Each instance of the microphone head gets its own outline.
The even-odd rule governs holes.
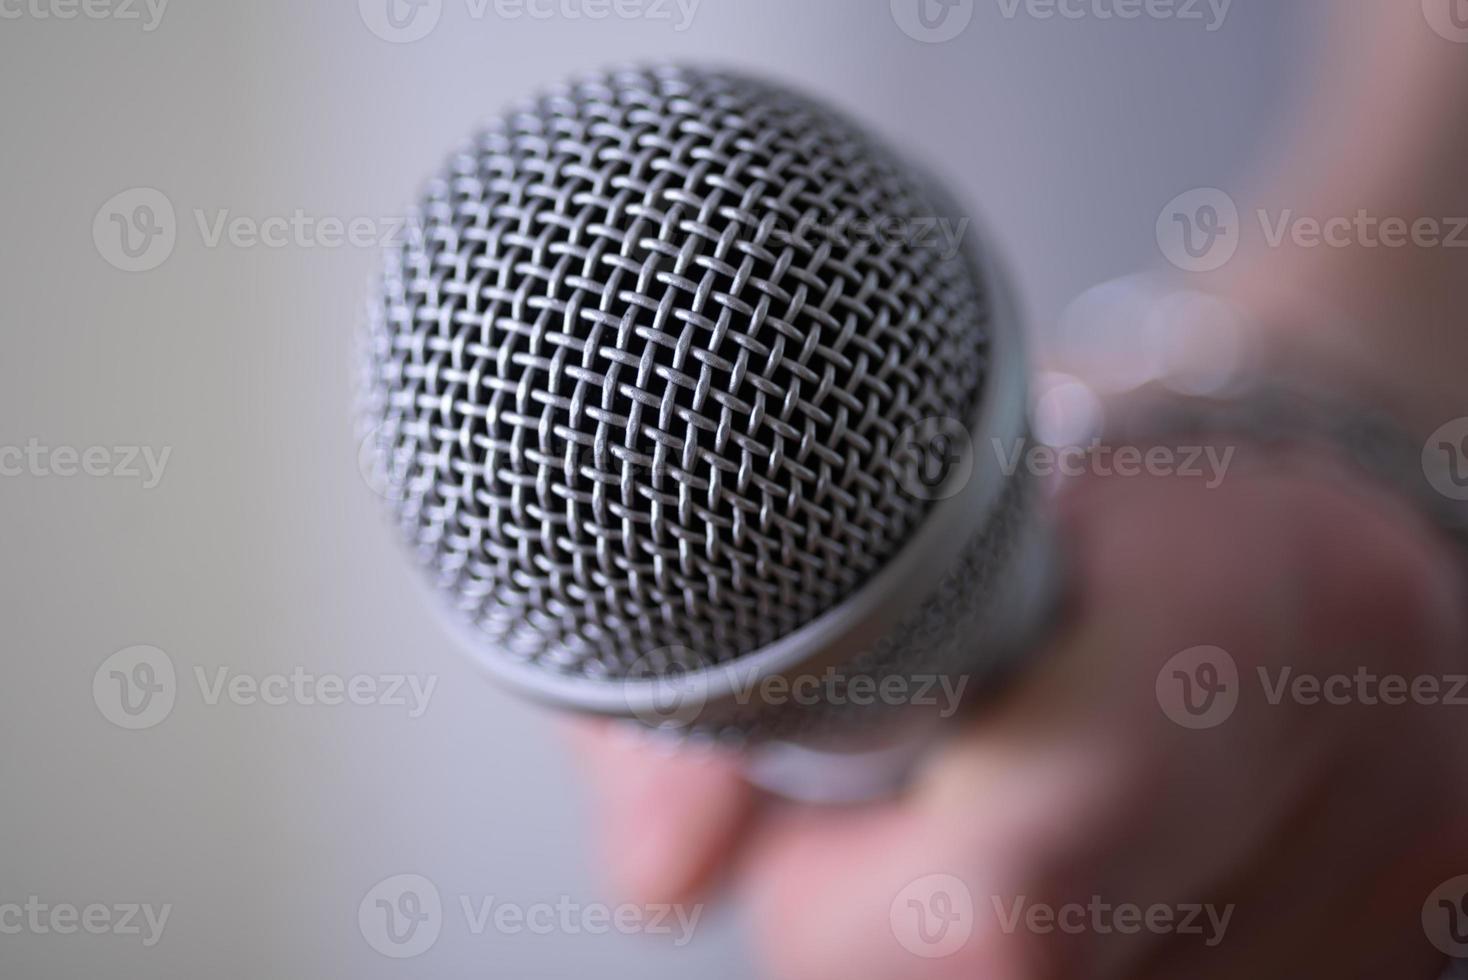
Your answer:
[[[786,89],[735,74],[671,67],[588,76],[545,93],[478,132],[425,186],[402,244],[391,249],[369,310],[364,373],[366,445],[397,522],[474,653],[504,679],[563,706],[646,719],[671,684],[699,689],[693,727],[745,734],[781,731],[769,709],[735,701],[741,679],[847,664],[933,665],[956,630],[981,640],[1000,591],[1025,499],[1022,476],[974,464],[978,437],[1024,435],[1024,370],[993,271],[963,237],[969,226],[932,184],[841,116]],[[934,457],[968,471],[931,475]]]

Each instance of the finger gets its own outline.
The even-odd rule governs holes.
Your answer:
[[[577,721],[570,726],[570,737],[584,765],[593,793],[593,816],[614,888],[630,900],[648,904],[685,902],[696,898],[718,876],[737,845],[755,799],[732,756],[712,749],[671,747],[650,733],[637,733],[618,724],[604,721]]]
[[[825,811],[808,808],[779,808],[764,817],[740,867],[759,943],[777,976],[794,980],[939,980],[980,977],[998,980],[1043,976],[1030,951],[1006,938],[989,900],[1023,877],[1027,854],[1039,848],[1052,827],[1077,811],[1079,797],[1101,770],[1084,762],[1066,763],[1037,753],[993,760],[980,800],[967,799],[958,813],[936,804],[932,780],[908,798],[879,807]]]

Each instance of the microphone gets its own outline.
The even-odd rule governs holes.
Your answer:
[[[835,111],[775,84],[729,72],[673,66],[592,74],[551,89],[478,132],[425,186],[401,244],[391,247],[369,305],[361,369],[363,449],[452,632],[486,669],[513,688],[553,705],[743,748],[753,780],[795,798],[842,801],[889,793],[947,716],[1004,675],[1053,606],[1060,579],[1037,480],[988,451],[1028,438],[1027,371],[1019,323],[1001,270],[940,186]]]

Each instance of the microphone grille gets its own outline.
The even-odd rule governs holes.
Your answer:
[[[922,180],[844,119],[798,95],[743,76],[678,67],[597,74],[552,90],[481,131],[427,184],[400,246],[389,250],[380,289],[369,306],[365,367],[366,417],[381,481],[400,525],[437,586],[481,633],[490,652],[555,672],[599,679],[700,669],[753,652],[811,621],[852,594],[901,549],[931,503],[903,488],[899,434],[928,418],[971,418],[989,364],[988,297],[967,254],[943,248],[930,223],[944,217]]]

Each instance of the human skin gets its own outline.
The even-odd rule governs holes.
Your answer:
[[[1344,0],[1327,26],[1324,55],[1303,109],[1279,137],[1279,157],[1263,164],[1259,192],[1244,210],[1350,220],[1362,210],[1376,220],[1435,221],[1447,236],[1458,219],[1468,218],[1468,45],[1449,42],[1432,31],[1419,3]],[[1320,366],[1359,386],[1422,435],[1468,412],[1463,381],[1468,354],[1468,235],[1456,235],[1456,245],[1384,248],[1375,235],[1343,247],[1268,246],[1252,216],[1246,215],[1240,254],[1222,270],[1201,281],[1257,316],[1255,345],[1299,364]]]

